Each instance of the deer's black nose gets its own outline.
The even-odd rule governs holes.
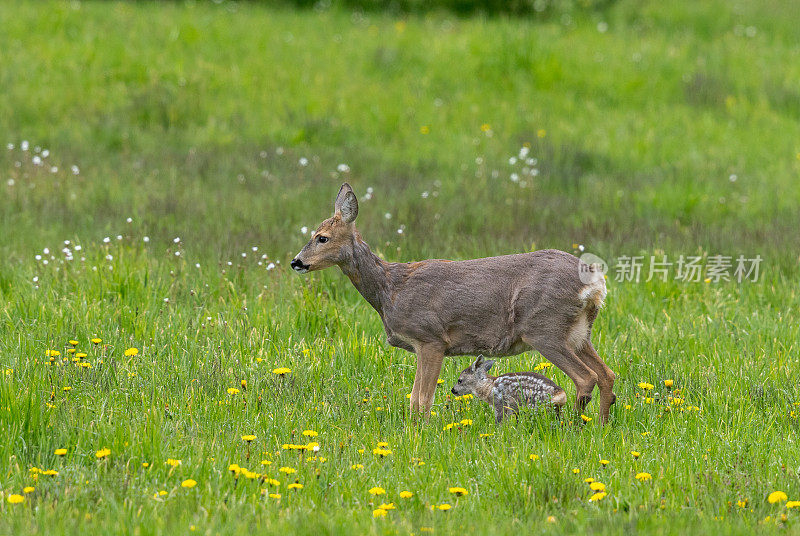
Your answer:
[[[311,265],[307,265],[297,258],[296,258],[291,261],[291,266],[295,271],[302,272],[308,271]]]
[[[455,392],[455,388],[452,388],[451,390],[452,394],[457,395],[456,390]]]

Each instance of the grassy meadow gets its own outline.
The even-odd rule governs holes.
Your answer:
[[[668,2],[620,0],[593,10],[563,5],[556,17],[461,16],[444,11],[411,14],[250,2],[7,2],[0,11],[0,504],[0,534],[238,534],[250,532],[305,534],[708,533],[799,532],[800,298],[800,49],[797,38],[800,15],[793,2]],[[316,224],[330,215],[335,194],[346,179],[360,197],[358,226],[365,240],[386,260],[459,259],[549,248],[591,252],[610,262],[608,300],[595,325],[594,344],[618,376],[610,425],[599,426],[593,401],[582,417],[530,410],[496,428],[489,406],[447,394],[469,357],[445,360],[432,418],[424,424],[410,420],[407,405],[416,357],[386,345],[380,319],[336,268],[298,278],[287,266]],[[649,256],[730,257],[762,258],[758,281],[718,281],[702,272],[697,282],[647,277]],[[499,360],[494,373],[539,369],[564,387],[573,403],[574,385],[536,353]],[[619,281],[617,259],[644,257],[641,281]]]

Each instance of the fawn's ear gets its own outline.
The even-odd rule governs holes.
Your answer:
[[[495,363],[495,361],[493,360],[487,360],[482,362],[479,368],[485,372],[489,373],[488,372],[492,367]]]
[[[470,369],[471,372],[476,372],[482,364],[483,362],[483,356],[479,355],[473,363],[471,364]]]
[[[339,214],[343,222],[350,223],[356,219],[358,212],[358,201],[352,189],[348,183],[343,183],[337,196],[334,207],[335,214]]]

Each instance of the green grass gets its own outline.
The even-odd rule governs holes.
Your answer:
[[[601,10],[536,23],[519,17],[459,18],[441,11],[415,16],[262,6],[256,3],[20,3],[0,10],[0,255],[0,534],[125,533],[143,534],[275,532],[306,533],[572,533],[752,533],[753,529],[797,531],[797,512],[765,500],[776,489],[800,501],[796,448],[800,394],[798,293],[800,116],[796,29],[800,20],[793,4],[620,2]],[[762,277],[755,283],[616,282],[610,273],[608,301],[596,324],[594,343],[618,376],[611,425],[599,427],[593,402],[588,425],[532,411],[497,428],[488,405],[451,400],[446,393],[468,358],[446,360],[431,421],[414,424],[406,415],[416,358],[384,344],[380,319],[335,270],[299,278],[284,268],[306,238],[299,231],[328,217],[338,185],[346,179],[362,197],[358,224],[364,238],[388,260],[491,255],[551,247],[572,251],[577,243],[609,260],[625,255],[762,255]],[[233,463],[279,480],[280,501],[260,493],[267,485],[228,473]],[[508,162],[527,143],[540,174],[513,182],[523,165]],[[499,372],[530,370],[543,359],[530,353],[499,361]],[[307,442],[306,429],[319,431],[317,461],[281,446]],[[586,476],[606,483],[608,496],[591,504]],[[74,338],[91,368],[63,361]],[[574,398],[574,386],[562,373],[547,371]],[[665,381],[671,378],[684,404],[671,403]],[[27,486],[36,487],[19,506],[7,501]],[[372,518],[381,502],[396,503],[385,519]],[[50,150],[43,166],[33,164],[36,145]],[[383,440],[393,452],[383,460],[371,452]],[[651,404],[638,383],[654,384]],[[447,491],[453,485],[470,493],[457,499]],[[282,379],[271,371],[284,365],[293,371]],[[31,467],[60,473],[33,477]],[[653,474],[649,483],[634,479],[639,471]],[[370,497],[372,486],[385,487],[386,495]],[[279,472],[281,465],[298,469],[290,478]],[[106,446],[111,455],[99,461],[94,454]],[[473,424],[444,430],[464,418]],[[51,366],[46,351],[61,352]],[[64,240],[75,258],[65,261]],[[447,513],[429,507],[451,503]]]

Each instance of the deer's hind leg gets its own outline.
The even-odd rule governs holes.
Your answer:
[[[616,402],[616,396],[613,392],[613,386],[615,378],[615,374],[606,364],[596,351],[591,342],[587,340],[578,350],[578,355],[582,362],[584,363],[595,372],[598,378],[597,382],[600,394],[600,405],[599,414],[602,423],[608,422],[610,406]]]
[[[591,400],[593,390],[598,381],[598,376],[575,352],[571,346],[564,338],[540,334],[533,337],[523,336],[523,341],[539,352],[569,377],[576,384],[576,410],[581,413]]]

